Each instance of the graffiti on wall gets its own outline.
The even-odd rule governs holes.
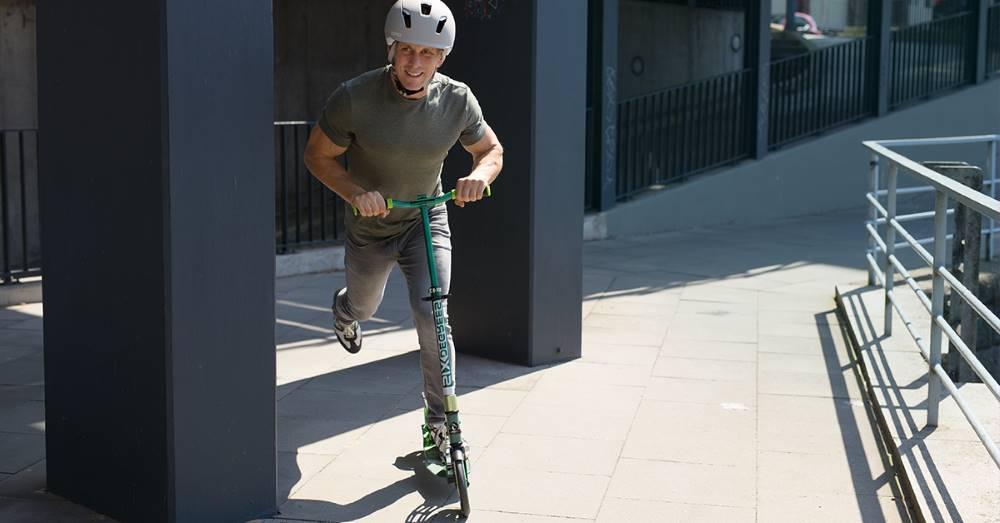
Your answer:
[[[465,0],[465,16],[480,20],[490,20],[500,8],[504,0]]]

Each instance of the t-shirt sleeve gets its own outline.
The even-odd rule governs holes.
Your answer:
[[[329,97],[319,119],[319,126],[331,141],[342,147],[347,147],[353,142],[354,136],[351,114],[351,102],[349,93],[344,84],[341,84]]]
[[[481,140],[485,135],[486,131],[486,124],[484,120],[481,108],[477,99],[471,90],[466,90],[465,118],[464,127],[460,135],[460,143],[465,146],[469,146],[474,144]]]

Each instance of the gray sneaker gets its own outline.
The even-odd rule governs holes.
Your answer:
[[[441,461],[446,464],[450,463],[450,445],[448,432],[443,422],[439,424],[430,424],[428,427],[430,435],[439,453]]]
[[[442,462],[451,463],[450,442],[450,437],[443,421],[439,424],[431,424],[428,426],[430,435],[434,443],[442,457]],[[470,446],[467,440],[463,436],[461,440],[466,457],[470,450]]]
[[[331,309],[334,320],[334,332],[339,342],[348,353],[355,354],[361,350],[362,334],[358,321],[352,321],[347,323],[343,322],[337,317],[336,310],[336,301],[338,296],[343,293],[344,289],[342,288],[334,293],[333,303]]]
[[[356,320],[349,323],[342,323],[338,320],[334,321],[334,331],[339,342],[348,353],[355,354],[361,350],[362,334],[359,323]]]

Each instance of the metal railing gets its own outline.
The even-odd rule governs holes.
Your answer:
[[[344,208],[339,198],[310,175],[303,162],[303,154],[313,122],[275,122],[275,176],[276,214],[275,221],[277,250],[279,254],[290,252],[298,248],[334,244],[342,241],[344,228]]]
[[[988,10],[988,17],[987,24],[988,28],[987,35],[987,75],[992,76],[1000,72],[1000,4],[995,2]]]
[[[948,202],[952,200],[989,219],[989,242],[992,247],[995,221],[1000,220],[1000,201],[938,173],[888,148],[927,145],[971,144],[988,144],[989,191],[994,197],[996,188],[996,152],[1000,135],[982,136],[911,140],[868,141],[863,144],[871,151],[869,205],[869,219],[866,224],[870,244],[866,256],[869,266],[869,284],[879,283],[885,290],[885,336],[892,335],[892,313],[894,308],[928,364],[929,388],[927,426],[937,426],[939,421],[939,406],[942,386],[951,395],[996,464],[1000,468],[1000,450],[942,365],[942,346],[946,338],[999,402],[1000,386],[944,317],[945,283],[996,332],[1000,334],[1000,319],[947,268]],[[905,192],[897,186],[900,171],[929,186],[918,188],[935,192],[934,212],[897,215],[897,196]],[[897,272],[915,294],[932,319],[929,345],[916,330],[896,296],[894,288]],[[932,291],[930,298],[896,256],[895,250],[901,247],[911,248],[933,271]],[[933,217],[933,254],[929,253],[918,240],[903,227],[902,223]],[[885,190],[881,192],[879,178],[885,176]],[[877,226],[885,227],[884,239],[878,232]],[[905,241],[901,244],[895,243],[897,234]],[[879,195],[884,195],[886,204],[882,205]],[[880,252],[881,264],[876,258]]]
[[[275,224],[277,253],[287,253],[298,248],[340,243],[343,237],[344,225],[344,209],[339,198],[314,179],[303,165],[302,156],[312,122],[275,122],[275,171],[276,209]],[[23,278],[41,275],[41,258],[38,199],[38,132],[34,129],[0,130],[0,285],[14,283]]]
[[[37,129],[10,129],[0,131],[0,284],[16,283],[19,279],[41,274],[40,233],[39,226],[37,152]]]
[[[681,179],[687,176],[741,159],[749,156],[749,142],[747,130],[749,108],[756,103],[749,99],[749,84],[752,78],[751,70],[744,70],[620,101],[618,105],[617,183],[616,192],[617,199],[622,200],[656,185]]]
[[[867,116],[870,112],[866,105],[866,63],[868,39],[864,38],[801,55],[772,62],[770,72],[770,98],[769,147],[776,148],[788,143]]]
[[[934,95],[970,82],[972,66],[970,59],[970,35],[974,30],[975,17],[970,11],[907,27],[893,29],[891,37],[891,52],[890,107],[894,108],[909,102]]]

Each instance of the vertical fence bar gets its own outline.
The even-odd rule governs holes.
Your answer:
[[[9,235],[9,212],[8,197],[7,174],[6,163],[7,165],[7,146],[6,133],[0,130],[0,232],[2,236],[2,265],[0,265],[0,275],[5,281],[9,283],[11,279],[11,273],[9,257],[10,242]]]
[[[679,98],[678,109],[681,115],[680,121],[681,137],[681,142],[679,150],[680,161],[679,162],[679,173],[683,175],[689,172],[690,145],[691,141],[689,120],[690,90],[687,86],[679,91]]]
[[[627,135],[628,152],[627,156],[628,162],[626,169],[627,175],[626,194],[631,195],[633,188],[636,184],[635,180],[637,171],[636,167],[638,126],[639,105],[637,101],[633,100],[628,103],[628,114]]]
[[[616,200],[622,192],[625,160],[624,140],[626,131],[624,125],[626,119],[625,117],[624,104],[617,104],[614,112],[616,120],[615,129],[615,147],[616,153],[611,155],[615,162],[615,170],[613,174],[614,199]]]
[[[278,245],[280,252],[285,252],[289,243],[288,232],[287,201],[286,158],[285,135],[284,126],[277,126],[277,133],[279,168],[279,186],[278,195],[280,199],[279,206],[281,240]]]
[[[21,218],[20,223],[22,259],[22,264],[19,270],[23,273],[27,273],[30,267],[28,257],[28,222],[29,218],[28,213],[26,197],[27,190],[24,153],[24,130],[17,132],[18,138],[18,164],[20,191],[20,210]]]
[[[718,79],[713,79],[707,86],[709,89],[709,99],[705,106],[706,112],[705,116],[706,120],[706,153],[703,167],[708,167],[716,164],[716,153],[718,146],[718,137],[716,125],[718,114],[719,90],[719,84]]]
[[[306,191],[305,216],[307,235],[307,242],[315,242],[314,227],[315,221],[314,217],[313,196],[316,180],[308,171],[303,164],[303,158],[302,151],[296,150],[296,164],[303,174],[305,179]],[[297,137],[301,134],[301,126],[297,126],[293,129]]]
[[[942,385],[939,377],[934,370],[941,363],[942,353],[942,330],[936,319],[942,317],[944,305],[944,279],[940,272],[946,263],[947,223],[948,197],[946,192],[936,189],[935,196],[933,274],[930,349],[928,368],[929,385],[928,390],[927,426],[934,427],[938,426],[940,393]]]
[[[717,83],[714,79],[704,84],[705,99],[701,106],[702,110],[703,129],[702,133],[704,142],[702,154],[702,161],[699,169],[703,169],[713,164],[713,155],[716,142],[716,136],[714,136],[714,123],[717,94],[716,87]]]
[[[629,117],[628,132],[629,153],[628,180],[627,192],[630,196],[637,184],[637,180],[639,171],[637,167],[639,151],[638,150],[638,143],[640,136],[640,117],[641,113],[640,100],[634,100],[629,103],[630,109],[628,113]]]
[[[895,237],[895,231],[890,222],[896,217],[896,193],[898,166],[893,163],[889,167],[886,179],[887,191],[887,212],[885,234],[886,250],[884,254],[885,293],[884,330],[886,336],[892,335],[892,303],[890,299],[890,295],[894,287],[894,267],[890,259],[894,255]]]
[[[817,69],[819,76],[817,80],[820,104],[819,110],[820,116],[818,119],[820,127],[826,127],[830,121],[830,110],[832,103],[832,90],[830,86],[832,82],[832,76],[829,72],[830,67],[835,63],[831,58],[836,55],[830,53],[817,53],[814,58],[817,63]],[[836,47],[831,52],[836,53]]]
[[[654,151],[656,150],[655,135],[657,122],[655,106],[656,96],[646,96],[646,105],[645,116],[647,120],[644,126],[646,136],[644,141],[643,162],[645,174],[644,178],[647,185],[651,185],[657,182],[656,177]]]
[[[634,152],[633,163],[633,175],[629,189],[629,193],[632,194],[645,183],[646,176],[643,159],[645,150],[646,103],[647,98],[643,97],[635,100],[635,135],[633,141]]]
[[[292,161],[295,192],[295,208],[295,238],[296,243],[302,243],[302,217],[301,194],[301,175],[299,167],[298,150],[299,152],[299,139],[294,127],[292,127],[293,153]]]
[[[655,124],[654,145],[653,155],[655,167],[655,176],[657,183],[666,179],[663,161],[663,153],[665,149],[664,133],[665,117],[663,109],[663,104],[664,92],[659,92],[654,99],[654,107],[655,115],[654,120]]]
[[[327,196],[328,190],[324,184],[320,183],[319,203],[320,225],[320,236],[321,240],[325,241],[327,240],[326,225],[326,216]],[[590,128],[588,125],[588,139],[593,135],[590,132]],[[587,199],[587,204],[589,204],[591,200]],[[588,157],[588,159],[588,165],[590,162]],[[587,182],[589,185],[589,180]]]
[[[879,162],[879,156],[872,152],[869,168],[869,193],[877,199]],[[868,286],[876,286],[877,280],[874,268],[868,263]],[[876,208],[873,204],[869,204],[869,221],[874,225],[879,216]],[[876,244],[874,239],[868,234],[868,251],[875,255],[876,251]]]
[[[991,198],[996,199],[996,188],[997,180],[996,176],[997,168],[997,140],[995,139],[988,143],[988,152],[989,156],[988,161],[989,174],[991,182],[990,189],[990,194]],[[988,253],[989,259],[994,259],[994,234],[995,223],[992,217],[989,221],[990,225],[990,231],[988,237],[989,241],[988,246]]]
[[[720,115],[721,153],[723,159],[731,159],[734,155],[734,150],[732,142],[731,127],[733,122],[731,109],[734,102],[733,98],[734,92],[733,86],[735,75],[726,76],[723,86],[723,101],[722,112]]]

